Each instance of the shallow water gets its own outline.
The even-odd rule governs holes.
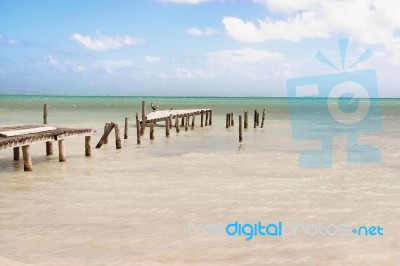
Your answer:
[[[32,145],[33,173],[24,173],[21,163],[12,161],[12,149],[0,150],[0,256],[20,262],[41,265],[275,265],[400,265],[399,140],[400,100],[380,100],[382,127],[381,131],[360,136],[360,141],[381,149],[382,161],[376,164],[349,164],[346,160],[346,137],[336,138],[333,143],[333,167],[324,169],[301,169],[298,164],[299,153],[319,145],[316,140],[306,141],[293,141],[287,99],[257,98],[184,98],[0,96],[0,125],[8,125],[41,123],[43,103],[49,103],[49,124],[76,127],[90,127],[98,131],[93,138],[92,147],[100,138],[104,123],[112,121],[123,125],[124,117],[129,117],[131,125],[128,140],[122,140],[122,150],[116,150],[113,137],[100,150],[92,149],[92,158],[85,158],[83,136],[66,140],[67,163],[59,163],[57,156],[46,157],[44,144]],[[228,224],[236,221],[241,223],[272,222],[315,224],[346,224],[350,226],[379,225],[384,228],[384,236],[305,236],[301,234],[287,238],[258,236],[247,242],[244,236],[208,236],[202,231],[197,232],[189,229],[191,224]],[[141,99],[155,102],[162,109],[213,108],[213,126],[200,128],[198,116],[195,129],[177,133],[173,130],[169,138],[165,138],[163,123],[158,124],[154,142],[148,139],[148,129],[140,147],[136,143],[133,115],[140,110]],[[225,112],[235,112],[235,117],[246,108],[250,110],[250,128],[244,131],[244,143],[238,144],[237,124],[229,129],[225,128]],[[264,128],[251,128],[254,108],[268,110]],[[315,103],[308,102],[303,104],[305,109]]]

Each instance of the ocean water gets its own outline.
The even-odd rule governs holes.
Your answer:
[[[336,137],[333,142],[333,164],[331,168],[311,169],[299,167],[298,161],[300,152],[318,147],[318,140],[297,141],[293,139],[288,100],[284,98],[227,98],[93,97],[7,96],[0,96],[0,126],[42,123],[43,103],[49,104],[49,125],[97,129],[92,139],[92,148],[99,141],[105,122],[118,122],[122,128],[125,116],[130,118],[129,139],[122,141],[122,150],[115,150],[114,136],[100,149],[92,149],[92,157],[84,158],[84,136],[66,139],[67,162],[60,163],[56,155],[45,157],[45,144],[32,144],[33,173],[24,173],[21,161],[13,162],[11,149],[0,150],[0,258],[0,264],[11,261],[16,265],[294,265],[400,265],[400,150],[399,131],[400,99],[380,99],[382,130],[360,135],[359,141],[379,148],[382,158],[378,164],[352,164],[347,162],[346,137]],[[384,235],[304,235],[301,230],[289,237],[256,236],[247,242],[245,236],[207,235],[204,228],[212,228],[220,223],[226,225],[235,221],[239,223],[276,222],[309,225],[345,225],[350,228],[362,226],[382,226]],[[152,100],[163,109],[213,108],[213,126],[200,128],[197,116],[195,129],[177,133],[172,129],[170,137],[166,139],[163,123],[157,123],[154,141],[150,141],[148,128],[141,144],[137,145],[133,120],[136,112],[140,113],[142,99],[149,105]],[[304,117],[316,120],[315,131],[330,130],[313,110],[316,105],[325,104],[323,99],[299,101]],[[244,130],[244,142],[238,143],[238,115],[249,109],[249,129]],[[266,107],[265,128],[252,128],[254,108],[260,111]],[[235,126],[225,129],[225,115],[228,111],[235,113]]]

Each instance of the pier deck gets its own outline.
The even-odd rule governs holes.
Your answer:
[[[96,132],[93,129],[81,128],[80,129],[50,126],[46,124],[42,124],[40,125],[28,125],[5,127],[0,127],[0,150],[9,148],[13,148],[14,152],[14,160],[19,160],[20,147],[22,147],[24,163],[24,171],[32,171],[32,164],[29,149],[31,144],[41,143],[46,142],[46,144],[52,144],[52,142],[57,141],[59,149],[59,161],[61,162],[65,161],[65,156],[64,139],[75,136],[85,136],[85,156],[91,156],[90,145],[91,136]],[[46,145],[47,155],[53,155],[52,145]]]
[[[205,113],[211,111],[211,109],[193,109],[181,110],[177,110],[171,109],[173,110],[163,110],[152,112],[146,115],[146,118],[147,122],[148,122],[152,120],[156,122],[159,121],[163,121],[167,118],[169,118],[172,114],[172,118],[174,118],[178,117],[178,118],[182,117],[186,115],[190,115],[189,116],[201,114],[202,112]]]

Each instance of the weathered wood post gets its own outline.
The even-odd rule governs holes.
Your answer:
[[[117,125],[116,123],[114,127],[115,133],[116,149],[121,149],[121,144],[120,131],[118,123]]]
[[[136,123],[137,139],[137,144],[140,144],[141,143],[140,134],[140,126],[139,119],[139,115],[140,114],[136,113]]]
[[[230,126],[234,126],[234,114],[232,113],[230,113]]]
[[[150,123],[150,140],[154,140],[154,132],[155,124],[154,120],[151,120]]]
[[[14,160],[18,161],[20,158],[20,148],[18,147],[14,147],[13,150],[13,154]]]
[[[201,127],[203,127],[204,123],[203,125],[204,117],[204,110],[201,110]]]
[[[257,126],[260,126],[260,114],[257,110]]]
[[[213,125],[212,124],[212,109],[210,109],[209,123],[209,126]]]
[[[32,165],[32,163],[30,151],[30,145],[25,145],[23,146],[22,147],[23,159],[24,167],[24,171],[31,171],[33,170]]]
[[[206,113],[205,120],[205,126],[208,126],[209,115],[209,111],[207,110],[204,112]]]
[[[169,125],[170,130],[172,127],[172,114],[170,114],[168,123]]]
[[[64,162],[66,161],[65,154],[65,146],[64,139],[60,139],[61,140],[58,140],[59,156],[59,162]]]
[[[106,126],[106,130],[100,140],[97,144],[95,148],[101,148],[101,147],[105,142],[105,141],[108,137],[108,136],[112,130],[113,129],[114,129],[115,124],[113,123],[109,123],[107,127]]]
[[[193,112],[192,117],[191,129],[193,130],[195,125],[195,115]]]
[[[185,123],[185,115],[182,115],[181,120],[181,126],[184,127]]]
[[[242,130],[243,132],[242,127],[242,116],[239,116],[239,142],[242,142],[243,138],[242,137]]]
[[[179,118],[177,115],[175,121],[176,133],[179,133],[180,132],[179,123]]]
[[[124,139],[128,139],[128,119],[130,118],[125,117],[124,133]]]
[[[169,137],[170,132],[169,117],[166,117],[165,120],[165,128],[166,132],[165,130],[166,134],[166,137]]]
[[[265,107],[263,110],[261,125],[261,128],[263,128],[264,124],[265,117],[266,111]]]
[[[185,131],[188,131],[189,117],[189,115],[187,114],[185,114]]]
[[[46,124],[48,123],[48,105],[46,104],[44,104],[43,115],[43,123]]]
[[[258,127],[257,126],[257,109],[255,109],[254,114],[254,128]]]
[[[146,120],[146,105],[145,101],[142,101],[142,121],[141,126],[140,135],[143,135],[145,131],[147,121]]]
[[[248,111],[246,108],[244,111],[244,129],[247,129],[248,127]]]
[[[91,136],[85,136],[85,156],[90,157],[91,155]]]
[[[226,127],[228,130],[230,123],[229,118],[229,114],[227,112],[226,117]]]
[[[53,154],[53,145],[52,141],[46,141],[46,156],[54,155]],[[46,104],[44,104],[43,117],[43,122],[44,124],[48,124],[48,105]]]
[[[104,135],[106,133],[110,125],[110,123],[105,123],[104,130]],[[104,140],[103,144],[108,144],[108,134]]]

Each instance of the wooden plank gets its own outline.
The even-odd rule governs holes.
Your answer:
[[[101,148],[101,147],[104,143],[105,139],[109,138],[108,137],[108,136],[114,128],[115,124],[113,123],[111,123],[110,126],[108,126],[106,131],[103,135],[98,143],[95,148]]]
[[[9,137],[23,135],[37,133],[54,130],[58,128],[51,126],[41,126],[43,127],[38,127],[32,128],[15,130],[3,131],[0,132],[0,136],[3,137]]]

